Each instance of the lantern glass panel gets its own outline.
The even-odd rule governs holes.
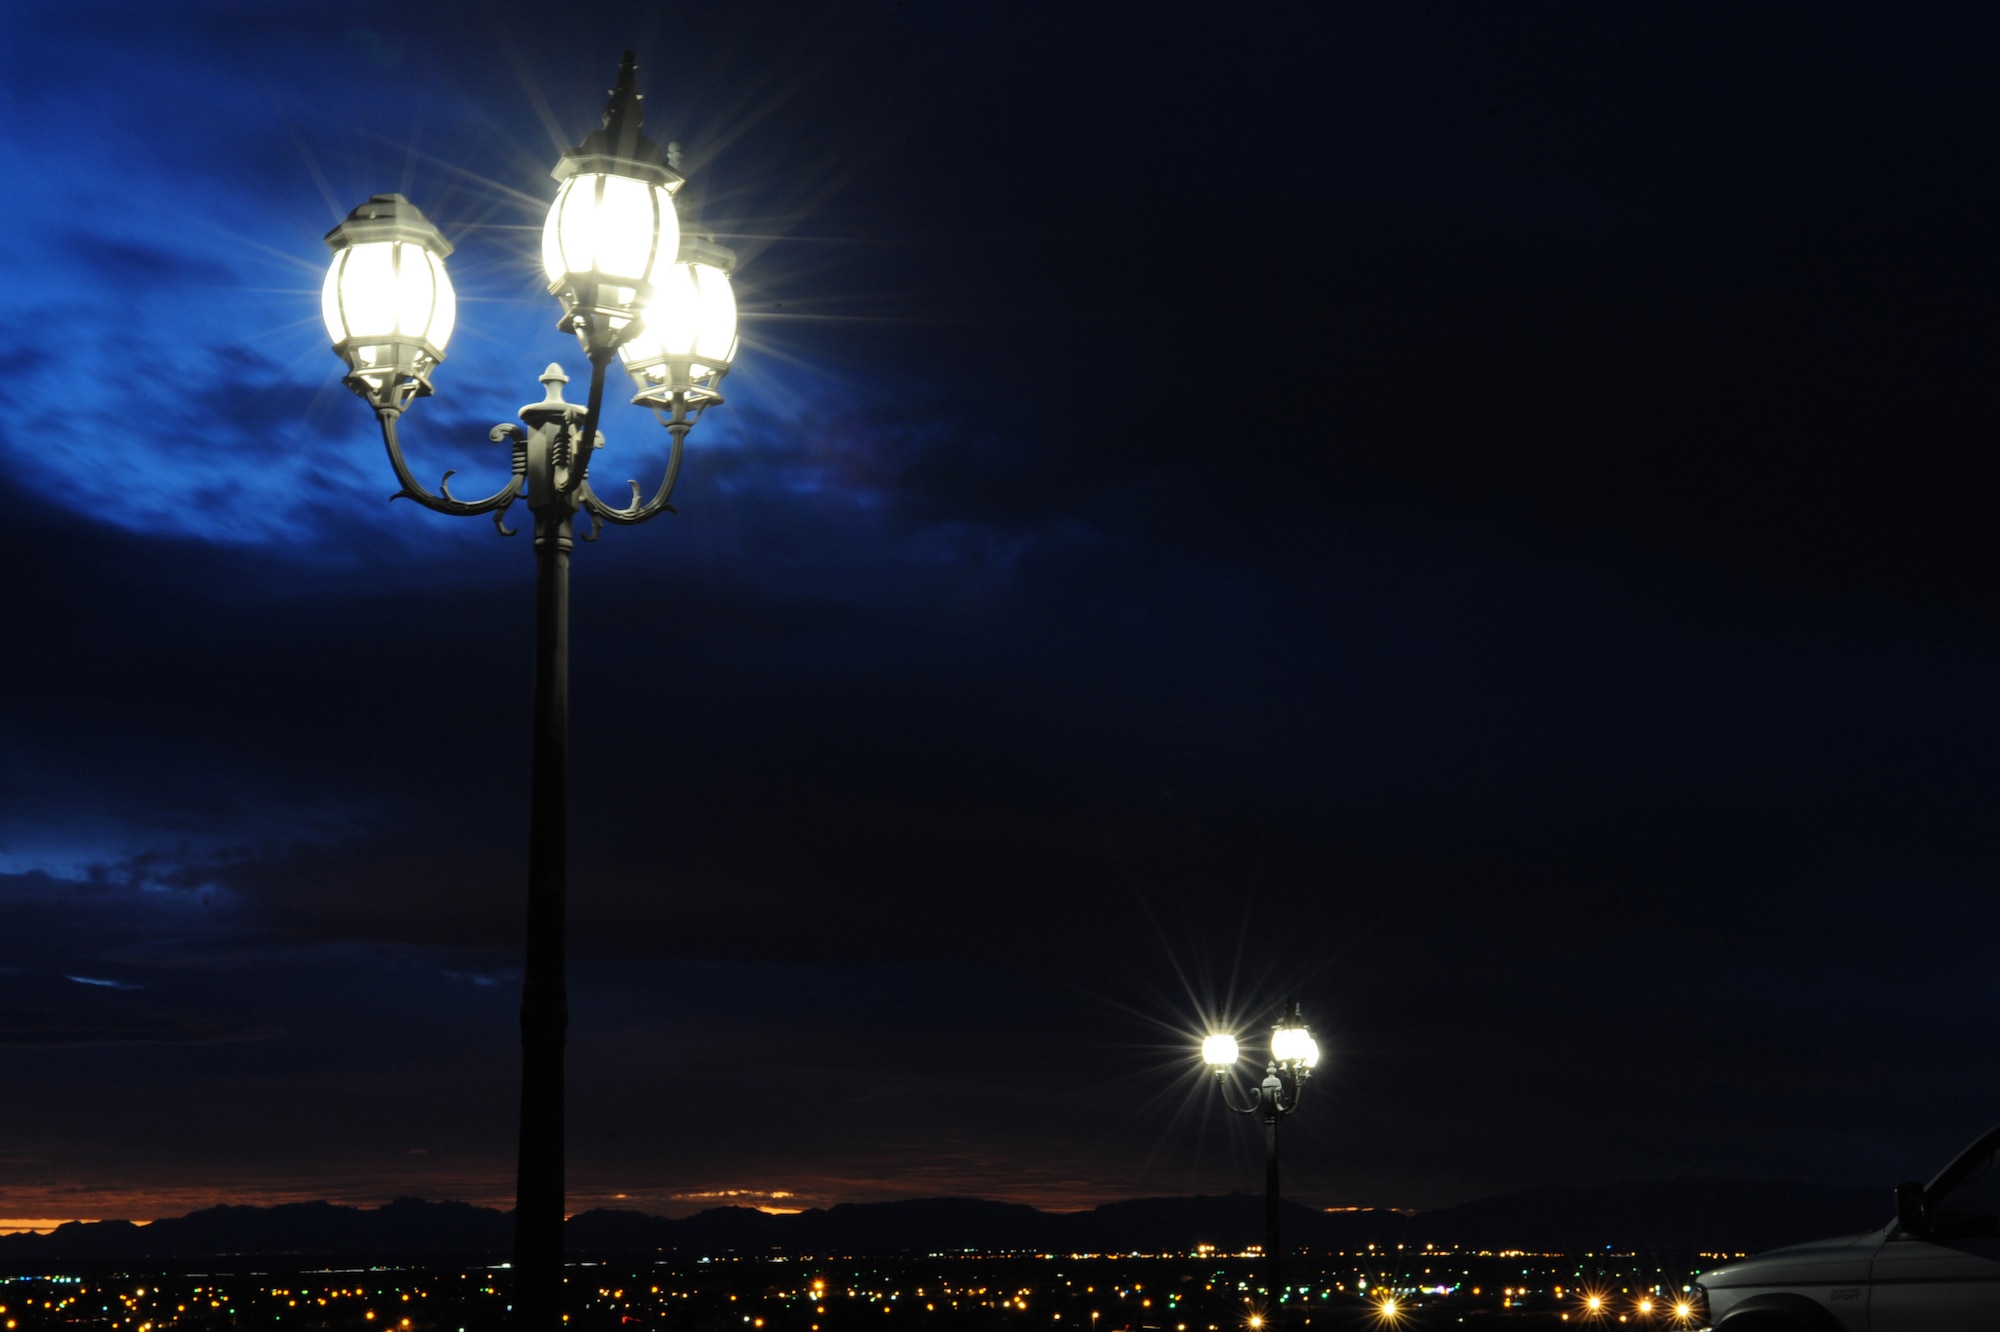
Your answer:
[[[663,187],[628,177],[590,173],[571,176],[562,183],[544,226],[542,251],[545,272],[552,283],[570,274],[593,274],[635,285],[648,281],[659,254],[678,252],[679,227],[670,196]]]
[[[699,320],[693,354],[726,364],[734,360],[737,343],[737,309],[729,276],[720,269],[704,264],[690,264],[689,268],[698,289]]]
[[[455,291],[446,272],[442,258],[434,253],[426,251],[424,256],[428,261],[434,276],[436,297],[426,338],[433,346],[443,351],[455,327],[456,309]]]
[[[699,327],[699,290],[689,265],[676,264],[665,275],[647,309],[647,321],[660,351],[675,355],[689,354],[693,350]]]
[[[697,378],[733,362],[737,344],[737,311],[728,275],[718,267],[698,263],[680,263],[661,274],[645,312],[645,329],[619,349],[628,365],[654,361],[665,356],[694,356],[715,364],[694,364],[689,372]]]
[[[350,245],[336,252],[322,290],[322,314],[330,337],[336,344],[350,340],[401,336],[427,340],[442,351],[455,324],[455,295],[441,259],[413,241],[382,241]]]
[[[345,322],[340,308],[339,291],[340,274],[346,260],[346,251],[335,251],[323,283],[321,296],[323,321],[331,342],[337,345],[345,339]]]
[[[1271,1044],[1272,1058],[1278,1062],[1287,1063],[1302,1061],[1306,1058],[1307,1048],[1312,1045],[1311,1037],[1304,1027],[1280,1027],[1274,1031]]]
[[[436,283],[434,273],[419,251],[410,253],[418,248],[398,242],[394,262],[396,273],[391,288],[395,305],[395,332],[421,337],[427,332],[436,303]]]
[[[551,283],[560,280],[567,270],[560,238],[561,217],[577,179],[573,177],[562,183],[545,221],[542,237],[542,260],[545,273]]]

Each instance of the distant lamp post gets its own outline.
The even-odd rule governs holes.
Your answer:
[[[455,320],[455,298],[444,264],[453,246],[401,195],[376,195],[325,237],[334,253],[321,298],[332,347],[349,368],[343,382],[375,410],[401,497],[450,515],[490,514],[504,536],[509,508],[522,500],[533,516],[537,577],[527,951],[521,1014],[523,1068],[513,1273],[515,1325],[536,1332],[562,1327],[564,1185],[563,1060],[568,1020],[565,957],[568,772],[568,569],[576,515],[588,517],[593,541],[604,523],[635,525],[669,509],[686,433],[703,410],[722,401],[717,387],[737,355],[736,310],[729,284],[734,255],[707,236],[684,236],[673,198],[683,183],[675,144],[664,152],[643,134],[634,53],[626,52],[600,128],[564,156],[551,174],[561,183],[543,229],[542,260],[550,291],[562,304],[561,330],[575,334],[592,370],[586,404],[564,402],[565,373],[554,363],[543,373],[544,398],[519,410],[523,425],[496,424],[488,438],[511,445],[511,479],[483,499],[461,500],[450,492],[448,471],[434,494],[415,479],[402,454],[397,421],[416,398],[429,395]],[[593,454],[605,444],[598,430],[606,369],[620,356],[640,388],[633,401],[655,410],[673,437],[662,482],[649,500],[634,480],[629,504],[614,507],[596,494],[587,477]]]
[[[1282,1119],[1298,1111],[1304,1086],[1321,1057],[1318,1045],[1303,1020],[1297,1000],[1293,998],[1272,1031],[1268,1070],[1253,1102],[1239,1105],[1230,1075],[1239,1059],[1239,1046],[1232,1034],[1211,1034],[1203,1042],[1203,1059],[1213,1072],[1225,1104],[1235,1113],[1262,1115],[1266,1145],[1266,1215],[1265,1264],[1268,1318],[1275,1321],[1283,1289],[1278,1142],[1278,1127]]]

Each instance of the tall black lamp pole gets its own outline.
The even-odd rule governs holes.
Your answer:
[[[1266,1216],[1264,1253],[1267,1324],[1277,1322],[1283,1295],[1281,1217],[1278,1129],[1282,1120],[1299,1110],[1304,1087],[1319,1059],[1319,1047],[1302,1019],[1298,1002],[1293,998],[1271,1033],[1271,1059],[1253,1102],[1240,1104],[1230,1075],[1240,1056],[1236,1038],[1227,1034],[1210,1035],[1203,1043],[1203,1058],[1213,1072],[1225,1105],[1238,1114],[1262,1116],[1266,1149]]]
[[[563,1062],[568,1021],[565,940],[568,809],[568,572],[577,515],[588,518],[593,541],[604,524],[637,524],[668,510],[688,431],[704,409],[720,402],[719,385],[736,356],[736,311],[729,278],[735,256],[677,216],[674,196],[683,183],[677,144],[663,151],[643,133],[634,54],[627,51],[600,128],[562,158],[552,174],[561,184],[544,226],[541,254],[550,292],[562,302],[561,330],[575,333],[592,370],[586,405],[563,401],[566,373],[552,363],[541,377],[545,396],[488,433],[492,442],[510,444],[512,478],[484,499],[460,500],[449,489],[450,472],[434,493],[416,481],[402,454],[397,423],[415,399],[427,395],[456,318],[455,297],[443,263],[453,246],[401,195],[375,195],[326,236],[334,255],[321,296],[333,348],[349,367],[344,382],[374,409],[402,497],[445,515],[489,514],[503,536],[510,507],[519,499],[533,516],[536,608],[527,943],[520,1023],[523,1049],[513,1294],[514,1325],[524,1332],[555,1332],[562,1327],[564,1190]],[[640,390],[632,400],[655,411],[672,437],[662,483],[649,500],[634,480],[630,502],[617,508],[600,498],[587,479],[593,453],[606,442],[598,430],[606,370],[619,358]]]

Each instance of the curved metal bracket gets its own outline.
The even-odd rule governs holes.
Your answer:
[[[584,491],[591,454],[605,444],[599,426],[605,375],[609,362],[615,354],[616,343],[612,347],[590,356],[592,375],[584,419],[580,429],[572,437],[576,443],[572,450],[567,474],[556,484],[556,494],[567,495]]]
[[[687,425],[669,426],[673,436],[669,460],[660,487],[651,499],[647,500],[638,481],[628,480],[632,496],[630,505],[617,509],[606,503],[585,481],[579,492],[579,505],[592,518],[593,532],[585,540],[594,540],[603,523],[631,525],[643,522],[663,511],[674,512],[670,500],[682,462]]]
[[[456,516],[492,513],[502,535],[512,535],[512,530],[503,525],[506,511],[521,493],[524,482],[521,460],[526,438],[517,426],[496,426],[489,436],[496,442],[511,435],[515,439],[516,465],[515,475],[498,491],[482,499],[466,501],[451,495],[448,482],[457,470],[446,471],[435,494],[416,481],[403,456],[396,425],[399,413],[391,408],[377,412],[387,453],[401,487],[391,498],[408,498],[433,511]]]
[[[511,439],[513,471],[517,485],[525,485],[528,438],[527,432],[517,423],[503,422],[492,427],[489,432],[489,440],[496,443]],[[493,521],[500,535],[512,536],[517,534],[519,528],[507,526],[505,520],[510,505],[504,504],[493,513]]]
[[[1225,1106],[1233,1112],[1244,1115],[1255,1114],[1260,1108],[1259,1104],[1239,1105],[1236,1100],[1228,1073],[1224,1071],[1218,1071],[1215,1076]]]

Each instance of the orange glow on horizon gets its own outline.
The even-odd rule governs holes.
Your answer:
[[[425,1176],[399,1171],[337,1178],[221,1178],[198,1189],[174,1183],[138,1184],[115,1190],[86,1190],[69,1181],[51,1181],[39,1188],[10,1181],[10,1208],[16,1219],[0,1218],[0,1233],[47,1232],[70,1221],[120,1220],[143,1226],[155,1219],[176,1218],[220,1205],[263,1207],[318,1201],[370,1211],[404,1197],[460,1202],[504,1212],[512,1211],[514,1182],[511,1161],[489,1175],[476,1169]],[[742,1206],[780,1217],[845,1203],[866,1204],[955,1195],[1029,1206],[1054,1215],[1082,1212],[1149,1193],[1140,1182],[1106,1181],[1101,1187],[1079,1187],[1072,1172],[1049,1171],[1049,1178],[1024,1177],[1017,1167],[995,1160],[948,1171],[924,1172],[886,1186],[882,1178],[834,1173],[787,1180],[790,1187],[698,1188],[635,1194],[629,1184],[571,1187],[566,1213],[602,1208],[629,1209],[680,1218],[716,1206]]]
[[[234,1180],[196,1188],[175,1185],[156,1188],[143,1186],[98,1191],[58,1183],[39,1188],[9,1180],[9,1208],[23,1217],[17,1221],[0,1220],[0,1234],[9,1227],[24,1225],[38,1230],[67,1222],[126,1221],[142,1227],[157,1219],[176,1218],[220,1205],[267,1207],[321,1201],[370,1211],[411,1194],[437,1201],[458,1201],[507,1212],[513,1208],[513,1182],[496,1175],[491,1181],[448,1178],[425,1180],[387,1176],[374,1180]]]

